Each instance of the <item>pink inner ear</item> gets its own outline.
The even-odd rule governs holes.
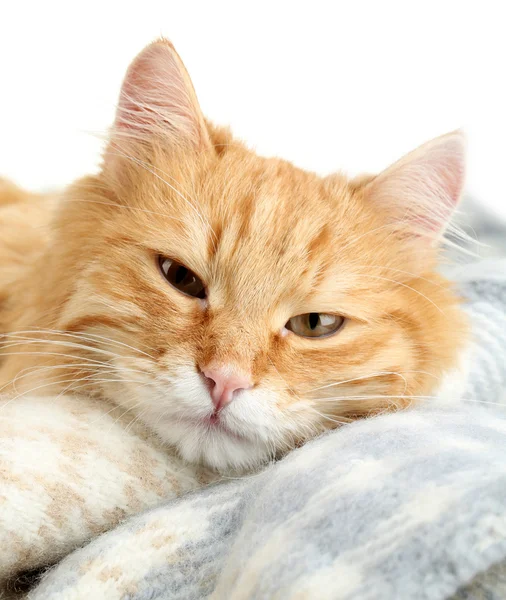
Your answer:
[[[436,237],[444,231],[460,198],[464,180],[465,149],[463,135],[458,131],[431,141],[406,156],[383,172],[366,186],[366,195],[386,212],[405,230],[417,235]]]
[[[133,137],[141,138],[155,135],[176,140],[186,140],[198,146],[206,137],[205,125],[191,81],[180,59],[170,43],[166,41],[160,41],[152,44],[138,55],[129,68],[122,86],[115,123],[115,130]]]

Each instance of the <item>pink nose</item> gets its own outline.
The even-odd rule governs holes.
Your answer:
[[[233,400],[234,396],[237,391],[251,388],[251,383],[250,378],[243,374],[241,374],[228,365],[214,366],[205,367],[202,371],[203,375],[208,379],[211,387],[210,392],[213,403],[217,411],[224,407]]]

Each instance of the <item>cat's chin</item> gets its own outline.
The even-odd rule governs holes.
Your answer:
[[[157,378],[152,386],[130,384],[104,388],[104,395],[114,403],[137,414],[137,419],[155,433],[163,443],[176,449],[183,459],[192,464],[203,465],[221,473],[242,473],[254,471],[278,456],[279,442],[286,442],[282,436],[283,430],[281,416],[274,410],[277,400],[275,393],[265,389],[246,391],[237,402],[232,402],[216,414],[207,388],[193,366],[172,371],[170,378]],[[290,439],[294,437],[293,419],[290,419]],[[134,367],[140,371],[138,361]],[[121,365],[122,369],[129,368]],[[151,375],[149,381],[153,382]]]
[[[249,439],[235,432],[223,424],[211,422],[210,420],[194,421],[187,420],[169,424],[155,424],[154,429],[164,442],[175,447],[184,459],[193,464],[200,464],[222,473],[232,472],[241,473],[257,469],[270,460],[270,454],[268,448],[256,440]]]

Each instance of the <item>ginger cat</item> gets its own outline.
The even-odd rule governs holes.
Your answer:
[[[35,197],[0,182],[0,333],[0,382],[4,393],[50,395],[64,391],[95,396],[119,405],[144,422],[188,461],[203,463],[219,470],[252,468],[283,453],[326,430],[356,418],[403,407],[435,393],[442,377],[453,367],[466,330],[458,299],[449,282],[437,273],[440,238],[459,199],[463,185],[464,147],[462,134],[454,132],[425,144],[380,174],[351,180],[340,173],[321,178],[280,159],[259,157],[224,129],[208,123],[202,115],[190,78],[172,45],[164,39],[153,42],[136,57],[126,75],[100,173],[78,180],[58,198]]]

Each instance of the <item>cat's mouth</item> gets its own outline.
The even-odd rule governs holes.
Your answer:
[[[186,417],[179,420],[182,422],[207,430],[209,432],[217,432],[225,434],[230,437],[239,440],[243,440],[245,437],[240,435],[226,424],[223,418],[220,414],[220,412],[216,412],[207,417],[191,419]]]

